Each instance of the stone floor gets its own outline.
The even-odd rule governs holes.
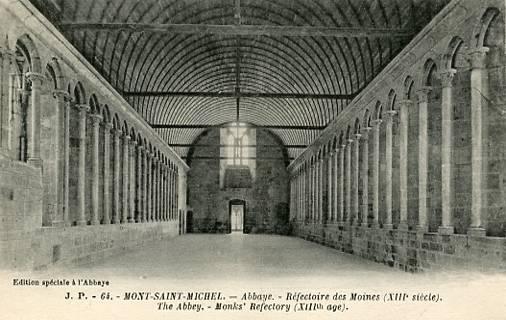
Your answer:
[[[411,296],[420,293],[439,293],[443,300],[438,303],[422,303],[346,302],[349,309],[346,313],[321,312],[317,313],[287,313],[292,318],[305,319],[317,317],[323,319],[368,319],[374,315],[383,314],[388,319],[503,319],[506,308],[504,293],[506,286],[506,276],[495,274],[479,274],[447,272],[434,274],[410,274],[323,246],[296,238],[271,235],[193,235],[182,236],[172,240],[152,244],[93,265],[77,267],[71,270],[47,271],[31,277],[46,278],[77,278],[110,280],[112,286],[101,288],[79,288],[84,291],[99,294],[103,291],[121,294],[126,291],[172,291],[176,290],[221,291],[227,296],[234,295],[240,296],[246,292],[271,293],[282,296],[295,291],[336,294],[345,294],[349,297],[352,292],[384,295],[388,293],[406,293]],[[55,314],[49,313],[47,319],[61,319],[57,315],[82,314],[87,319],[99,315],[101,319],[119,318],[128,319],[140,316],[147,319],[237,319],[277,319],[285,314],[273,313],[208,311],[204,313],[184,312],[165,313],[156,310],[154,302],[136,301],[115,301],[107,303],[91,302],[82,303],[63,301],[62,297],[67,289],[50,288],[39,292],[47,306],[49,299],[54,299],[59,307],[54,308]],[[21,302],[28,299],[35,301],[36,297],[22,295],[11,307],[18,305],[19,310],[27,310]]]

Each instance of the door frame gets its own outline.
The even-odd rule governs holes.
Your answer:
[[[232,219],[232,206],[235,205],[242,205],[243,207],[243,213],[242,228],[243,234],[245,229],[246,205],[246,201],[241,199],[231,199],[233,200],[229,200],[229,204],[228,208],[229,214],[228,229],[228,233],[231,233],[232,231],[232,223],[231,225]]]

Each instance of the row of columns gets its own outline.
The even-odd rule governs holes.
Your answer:
[[[399,114],[394,110],[385,111],[384,119],[372,120],[372,128],[366,127],[328,154],[327,178],[328,206],[327,211],[329,215],[327,221],[322,221],[322,204],[323,159],[314,160],[310,165],[304,163],[293,175],[293,196],[300,201],[292,202],[298,220],[316,223],[328,222],[341,224],[348,223],[356,223],[361,213],[362,226],[379,227],[379,200],[380,128],[383,123],[385,127],[385,157],[380,160],[385,161],[385,204],[385,217],[382,223],[383,228],[392,229],[392,158],[392,128],[394,116],[399,116],[399,188],[400,208],[400,218],[397,229],[408,230],[407,210],[408,184],[408,115],[414,104],[411,100],[403,100],[398,103]],[[482,96],[487,90],[485,67],[485,58],[489,48],[479,48],[470,52],[471,70],[471,110],[472,132],[472,213],[469,234],[477,236],[485,236],[485,230],[482,224],[482,159],[483,155],[482,136]],[[442,218],[439,232],[446,234],[453,233],[452,218],[452,176],[451,172],[453,142],[452,113],[452,83],[456,70],[450,69],[440,73],[442,84],[442,143],[441,147],[442,159]],[[428,95],[431,91],[431,87],[422,87],[417,92],[419,130],[418,128],[418,224],[415,229],[424,232],[428,231],[427,192],[428,180]],[[369,187],[372,187],[372,221],[368,221],[369,211]],[[359,197],[359,177],[362,177],[362,188],[361,211]],[[372,160],[369,164],[369,144],[372,145]],[[359,158],[362,157],[362,165],[359,169]]]
[[[100,115],[89,113],[90,106],[81,104],[73,104],[67,92],[58,90],[54,92],[60,110],[58,131],[62,132],[61,155],[57,181],[61,181],[60,185],[58,213],[53,224],[68,226],[72,225],[70,214],[69,194],[70,188],[69,178],[70,158],[70,109],[72,105],[78,110],[78,157],[77,170],[78,174],[77,191],[77,225],[86,225],[88,221],[86,214],[87,207],[86,198],[86,163],[91,161],[91,213],[90,222],[93,226],[99,224],[167,221],[177,219],[177,192],[178,176],[177,171],[168,166],[152,153],[120,130],[114,129],[112,123],[103,121]],[[91,117],[91,154],[87,154],[87,117]],[[113,137],[113,166],[112,173],[110,168],[111,158],[111,133]],[[103,150],[100,149],[100,128],[101,124],[103,128]],[[100,195],[101,170],[103,174],[103,193]],[[100,163],[100,155],[104,155],[102,165]],[[122,162],[122,172],[120,172],[120,158]],[[113,190],[111,196],[110,189],[111,181]],[[98,218],[103,211],[102,221]],[[102,196],[103,206],[99,205]]]

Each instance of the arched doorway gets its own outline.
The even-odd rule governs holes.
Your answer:
[[[246,201],[238,199],[234,199],[229,201],[229,229],[231,233],[244,233],[244,222],[246,206]]]

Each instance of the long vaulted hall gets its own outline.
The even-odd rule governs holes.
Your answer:
[[[465,274],[504,274],[506,264],[506,3],[498,0],[89,0],[0,0],[0,269],[7,271],[52,275],[74,273],[168,279],[178,282],[231,283],[241,280],[287,281],[304,287],[309,282],[369,285],[362,277],[385,285],[437,278],[442,273],[454,280]]]

